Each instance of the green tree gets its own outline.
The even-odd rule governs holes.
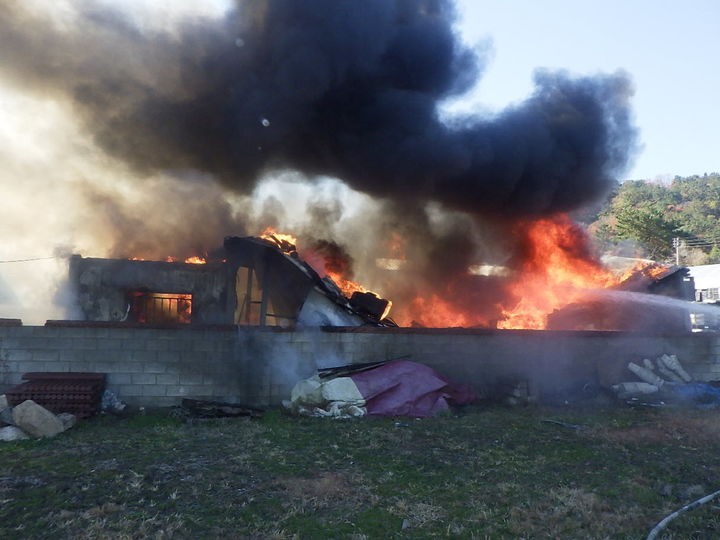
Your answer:
[[[672,237],[678,237],[693,240],[694,258],[699,260],[704,258],[708,263],[720,262],[720,250],[715,248],[720,237],[720,174],[714,173],[684,177],[676,176],[671,184],[667,185],[640,180],[624,182],[616,188],[589,228],[603,248],[612,249],[623,238],[633,239],[645,248],[648,256],[655,258],[670,258],[672,254]]]
[[[636,241],[645,248],[649,257],[656,260],[670,259],[673,253],[672,241],[678,234],[679,227],[674,223],[666,219],[662,212],[654,208],[637,208],[629,206],[624,206],[615,212],[616,223],[615,228],[618,238],[631,239]]]

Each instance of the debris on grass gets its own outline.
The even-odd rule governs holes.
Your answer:
[[[264,412],[260,409],[236,403],[190,399],[182,399],[180,414],[186,418],[227,418],[242,417],[261,418]]]
[[[640,380],[623,382],[613,385],[612,389],[620,400],[626,400],[629,405],[639,405],[655,407],[668,404],[683,405],[691,405],[697,407],[720,407],[720,389],[712,384],[697,382],[692,382],[692,378],[685,370],[676,356],[664,354],[654,361],[644,358],[642,366],[630,361],[628,365],[628,370],[635,374]]]
[[[578,430],[583,430],[588,429],[584,426],[565,422],[551,419],[541,419],[541,422],[554,424],[571,429]]]
[[[362,369],[354,370],[351,365],[338,367],[297,383],[291,393],[291,399],[283,404],[295,414],[310,416],[344,418],[363,416],[396,416],[429,417],[449,410],[451,405],[464,405],[473,402],[477,396],[468,385],[454,383],[428,366],[404,360],[363,364]],[[344,373],[348,376],[336,376]]]

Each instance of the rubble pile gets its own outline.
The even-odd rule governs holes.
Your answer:
[[[710,383],[694,382],[692,378],[683,367],[676,355],[664,354],[654,360],[644,358],[641,365],[630,362],[627,367],[640,381],[628,381],[613,385],[612,389],[619,399],[635,402],[642,400],[653,405],[664,405],[668,403],[681,403],[692,404],[702,407],[715,407],[720,406],[720,388]]]
[[[402,360],[394,360],[349,365],[319,370],[318,375],[298,382],[293,389],[290,400],[283,402],[285,406],[296,414],[322,417],[345,418],[364,416],[396,416],[429,417],[448,410],[451,406],[468,404],[476,400],[477,396],[472,388],[467,385],[455,383],[423,364]]]
[[[354,383],[349,377],[339,377],[328,380],[322,380],[318,374],[310,378],[299,381],[291,391],[291,400],[282,402],[284,406],[294,413],[305,416],[330,417],[339,419],[363,416],[367,414],[366,402]]]
[[[53,437],[73,427],[77,420],[76,416],[70,413],[61,413],[57,415],[31,400],[27,400],[13,407],[10,406],[6,396],[2,395],[0,399],[0,441],[12,441],[33,438],[44,438]]]

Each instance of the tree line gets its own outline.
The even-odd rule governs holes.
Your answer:
[[[617,185],[602,206],[587,210],[576,218],[588,224],[588,229],[603,251],[620,255],[645,257],[662,262],[675,262],[676,252],[675,243],[679,243],[680,264],[691,265],[720,263],[720,173],[714,173],[684,177],[677,176],[669,182],[638,180],[626,181]]]

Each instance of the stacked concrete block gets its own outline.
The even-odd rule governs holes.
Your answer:
[[[241,402],[259,406],[277,405],[288,396],[294,382],[313,374],[318,367],[382,360],[401,357],[427,364],[449,377],[481,388],[496,381],[517,378],[531,380],[540,393],[558,390],[559,375],[568,378],[596,377],[601,384],[614,382],[630,361],[667,354],[676,354],[693,378],[702,381],[720,379],[720,336],[705,334],[658,336],[604,332],[551,332],[444,329],[301,329],[294,331],[261,328],[211,329],[104,328],[74,325],[52,327],[0,326],[0,392],[19,383],[22,374],[28,372],[98,372],[107,374],[108,388],[130,405],[150,407],[178,404],[183,397]]]

